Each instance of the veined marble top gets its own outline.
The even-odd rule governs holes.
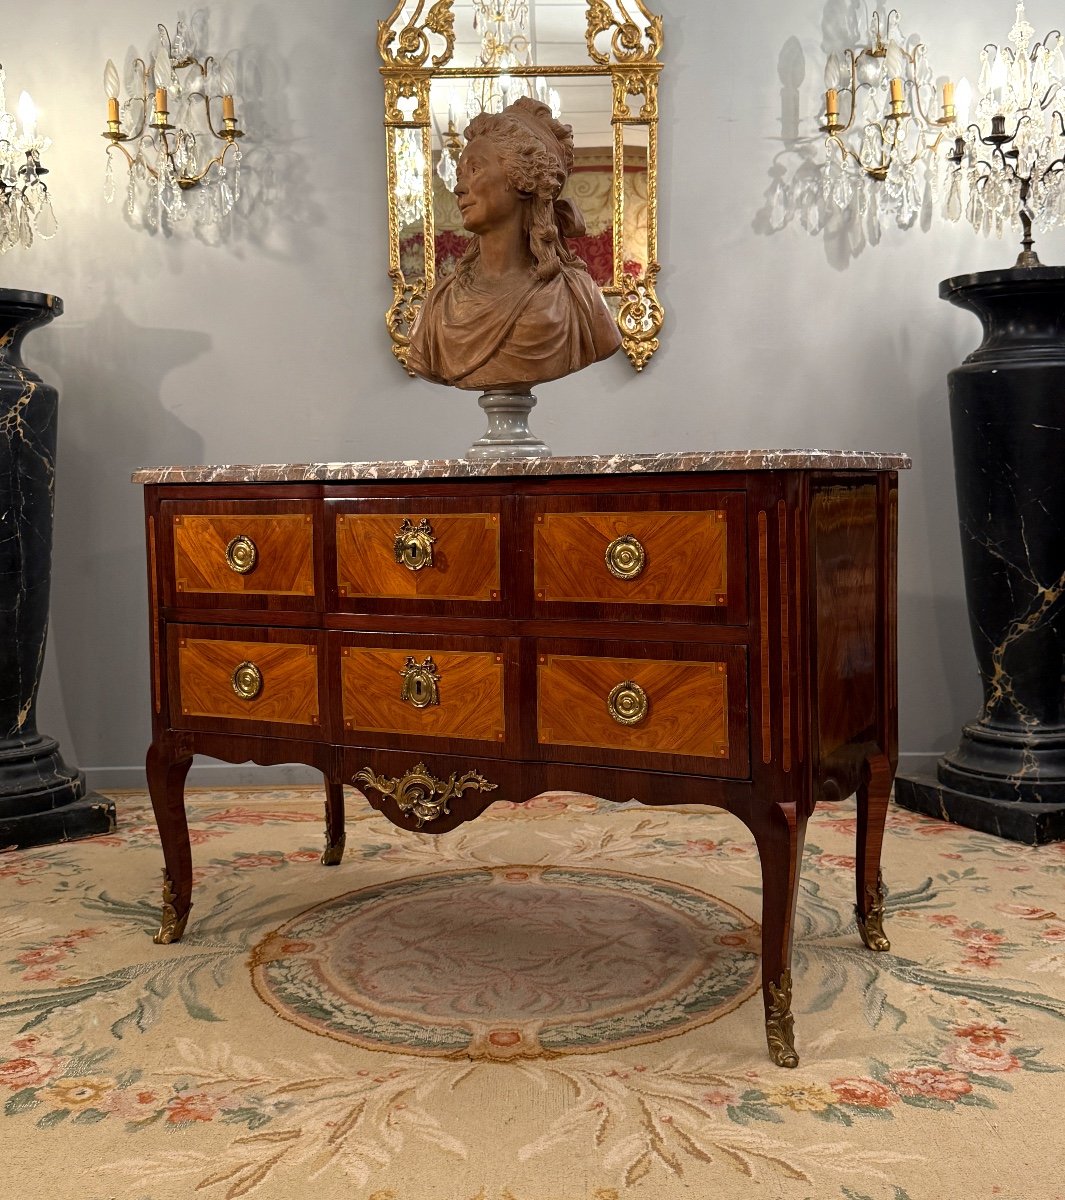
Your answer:
[[[911,460],[905,453],[844,450],[797,449],[766,449],[584,455],[489,461],[446,459],[290,464],[171,466],[140,468],[131,475],[136,484],[299,482],[521,476],[578,476],[582,475],[809,469],[890,471],[910,468]]]

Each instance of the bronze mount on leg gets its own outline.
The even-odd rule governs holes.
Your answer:
[[[883,952],[890,950],[890,942],[883,930],[885,892],[882,875],[878,869],[876,885],[867,884],[865,889],[866,911],[864,916],[859,907],[855,905],[855,914],[859,932],[864,943],[870,950]]]
[[[788,1068],[797,1067],[799,1060],[794,1044],[794,1019],[791,1011],[792,981],[790,969],[784,969],[778,985],[768,984],[771,1002],[766,1015],[766,1035],[770,1055],[776,1065]]]
[[[164,868],[163,903],[160,928],[153,937],[153,943],[164,945],[175,943],[180,940],[185,930],[191,908],[191,904],[186,912],[179,918],[174,902],[175,898],[174,883],[168,872]]]

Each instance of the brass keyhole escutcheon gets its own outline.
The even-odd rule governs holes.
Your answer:
[[[231,679],[233,689],[237,696],[245,700],[254,700],[262,690],[263,678],[261,671],[255,664],[249,661],[245,661],[238,665],[233,672]]]
[[[439,704],[439,671],[430,655],[419,666],[413,657],[408,657],[404,667],[400,673],[402,677],[401,700],[419,709]]]
[[[433,545],[436,540],[428,520],[424,517],[416,527],[409,518],[405,518],[394,542],[395,561],[414,572],[433,565]]]
[[[615,686],[608,695],[607,705],[610,716],[617,722],[624,725],[635,725],[641,722],[647,715],[649,707],[648,697],[643,689],[633,681],[623,681]]]
[[[605,551],[605,560],[607,568],[615,577],[625,580],[635,579],[640,575],[646,565],[646,552],[637,538],[631,535],[621,535],[610,542]]]
[[[229,542],[226,548],[225,555],[227,563],[231,570],[239,574],[248,574],[255,568],[258,558],[257,548],[253,540],[245,535],[238,535]]]

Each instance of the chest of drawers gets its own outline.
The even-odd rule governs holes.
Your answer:
[[[763,879],[763,995],[769,1051],[779,1065],[796,1065],[791,1008],[791,942],[805,824],[816,803],[858,794],[856,913],[860,935],[871,950],[886,950],[879,862],[887,802],[897,758],[895,583],[897,470],[910,464],[904,456],[811,451],[553,459],[511,464],[447,462],[148,469],[133,476],[145,486],[153,731],[146,767],[166,864],[160,944],[182,937],[191,907],[192,866],[182,786],[195,753],[234,762],[307,763],[325,777],[326,865],[340,864],[344,842],[343,786],[355,784],[389,820],[404,828],[441,833],[477,816],[495,799],[526,800],[550,788],[578,790],[619,801],[703,804],[730,810],[749,827],[758,845]]]

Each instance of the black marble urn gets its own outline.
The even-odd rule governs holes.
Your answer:
[[[984,696],[980,715],[963,729],[958,747],[938,762],[935,779],[897,778],[896,799],[902,806],[1017,841],[1037,844],[1065,838],[1065,268],[1038,266],[980,273],[944,280],[939,296],[978,315],[983,325],[984,341],[949,377],[952,436],[967,603]]]
[[[65,764],[56,741],[37,732],[36,707],[48,625],[58,393],[21,362],[20,349],[25,333],[62,313],[61,299],[40,293],[0,289],[0,850],[63,841],[114,829],[114,803],[87,790],[83,773]]]

